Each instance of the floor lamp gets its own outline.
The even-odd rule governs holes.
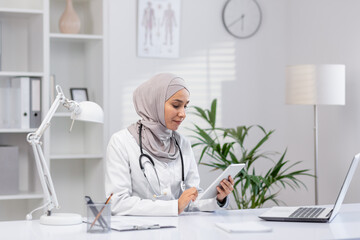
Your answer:
[[[318,205],[318,172],[317,174],[318,166],[318,118],[317,105],[345,105],[345,65],[329,64],[312,65],[308,64],[306,65],[295,65],[287,66],[286,73],[286,103],[289,104],[310,105],[314,105],[314,164],[315,186],[315,204]]]

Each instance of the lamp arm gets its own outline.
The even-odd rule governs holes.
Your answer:
[[[56,194],[50,173],[45,160],[43,152],[41,146],[41,144],[35,140],[32,140],[31,144],[34,155],[37,168],[39,175],[40,181],[45,197],[45,203],[47,203],[43,206],[47,208],[48,215],[49,214],[51,214],[51,211],[54,207],[59,208],[59,206]]]
[[[40,140],[43,134],[50,125],[51,120],[60,105],[63,104],[67,109],[72,110],[79,106],[76,102],[69,100],[65,97],[59,85],[55,87],[58,93],[56,98],[50,108],[39,127],[36,131],[28,134],[27,136],[27,140],[32,147],[39,176],[41,185],[45,196],[45,204],[41,207],[37,208],[27,215],[27,219],[32,219],[32,213],[37,210],[39,210],[46,207],[47,209],[48,215],[51,215],[51,211],[54,207],[59,208],[59,206],[56,194],[50,173],[49,169],[46,162],[41,145],[42,144]]]
[[[59,92],[57,96],[46,115],[43,120],[41,124],[37,130],[30,136],[32,136],[37,139],[39,139],[41,138],[43,134],[50,125],[50,122],[61,103],[65,102],[65,98],[62,92]]]
[[[29,140],[29,135],[34,138],[39,139],[41,138],[43,134],[50,125],[50,122],[57,110],[60,105],[61,104],[70,111],[74,112],[78,112],[79,110],[79,105],[77,102],[67,99],[63,93],[62,90],[58,84],[56,88],[58,94],[57,95],[54,101],[39,127],[35,132],[28,135],[28,142]]]

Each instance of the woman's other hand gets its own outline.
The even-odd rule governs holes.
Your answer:
[[[178,214],[179,214],[184,211],[185,207],[186,208],[190,201],[195,201],[198,195],[198,192],[196,188],[194,187],[188,189],[183,192],[178,200]]]
[[[229,179],[223,179],[217,187],[218,194],[217,195],[217,199],[219,202],[223,202],[223,201],[233,190],[234,181],[230,175],[228,178]]]

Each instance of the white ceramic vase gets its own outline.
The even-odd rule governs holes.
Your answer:
[[[72,0],[66,0],[66,7],[59,21],[59,28],[61,33],[75,34],[79,33],[81,24],[78,16],[73,7],[73,5]]]

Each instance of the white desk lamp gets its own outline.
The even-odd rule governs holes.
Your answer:
[[[42,142],[40,140],[43,134],[50,125],[50,122],[59,106],[61,104],[71,112],[71,118],[73,120],[70,131],[75,120],[103,123],[104,114],[102,109],[100,106],[93,102],[86,101],[78,103],[68,99],[64,95],[60,86],[56,86],[57,96],[41,124],[37,130],[27,135],[27,141],[31,144],[35,158],[35,160],[41,184],[45,197],[45,204],[31,211],[26,217],[28,220],[32,220],[32,213],[43,208],[46,208],[46,214],[40,217],[40,223],[48,225],[70,225],[83,223],[80,214],[62,213],[51,213],[53,208],[59,208],[59,206],[56,194],[51,177],[41,146]]]
[[[315,204],[318,205],[318,176],[317,172],[318,164],[318,122],[317,105],[345,105],[345,65],[330,64],[313,65],[307,64],[309,65],[292,65],[287,67],[286,88],[286,103],[289,104],[314,105],[314,161],[315,189]]]

